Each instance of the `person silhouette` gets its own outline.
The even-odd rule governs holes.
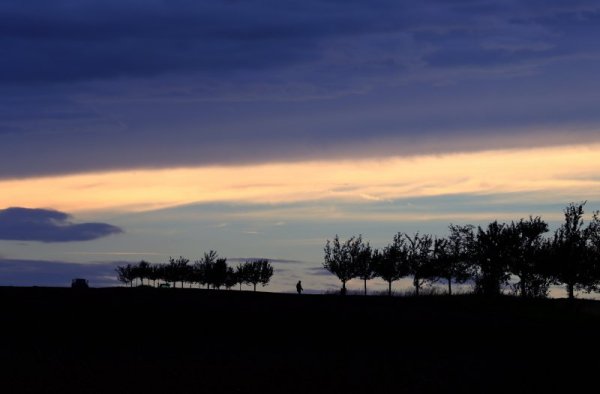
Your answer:
[[[299,280],[296,286],[296,287],[298,294],[301,294],[303,290],[302,285],[300,280]]]

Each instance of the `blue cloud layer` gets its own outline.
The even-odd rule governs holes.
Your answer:
[[[12,208],[8,208],[0,211],[0,240],[55,242],[88,241],[104,237],[113,234],[117,234],[123,232],[120,228],[109,224],[101,223],[86,223],[74,224],[69,221],[70,217],[68,214],[57,211],[42,209]]]
[[[115,286],[120,285],[116,277],[115,270],[117,266],[127,264],[126,262],[106,262],[89,264],[83,264],[55,261],[0,259],[0,286],[54,286],[67,287],[71,285],[71,280],[75,278],[83,278],[89,281],[90,286],[95,287]]]
[[[522,62],[530,56],[549,57],[575,51],[569,39],[597,31],[599,15],[597,3],[590,0],[562,1],[506,1],[495,5],[487,1],[432,1],[418,2],[381,0],[367,3],[360,1],[327,1],[309,0],[298,3],[264,0],[232,1],[102,1],[91,0],[74,2],[61,0],[50,3],[42,0],[25,2],[14,0],[0,4],[0,34],[3,38],[3,57],[10,60],[0,64],[0,81],[13,84],[32,84],[126,77],[143,77],[176,72],[198,71],[216,77],[242,70],[275,70],[300,64],[320,64],[332,71],[330,77],[345,69],[344,78],[352,74],[351,67],[359,74],[401,68],[406,60],[428,59],[432,65],[486,65]]]
[[[543,0],[490,2],[486,0],[373,1],[309,0],[297,2],[266,0],[228,1],[154,0],[6,1],[0,3],[0,48],[0,178],[120,168],[220,164],[383,155],[433,153],[534,145],[576,143],[597,140],[600,117],[596,107],[600,83],[596,76],[600,61],[599,33],[600,6],[593,0]]]

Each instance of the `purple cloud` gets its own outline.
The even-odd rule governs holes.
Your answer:
[[[15,207],[0,210],[0,240],[27,241],[54,242],[88,241],[104,237],[113,234],[118,234],[124,232],[121,228],[105,223],[82,223],[76,224],[69,221],[70,215],[62,212],[44,209],[33,209]]]

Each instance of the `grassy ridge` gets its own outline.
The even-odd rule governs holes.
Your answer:
[[[497,391],[528,392],[552,391],[595,380],[599,364],[600,302],[579,300],[571,304],[565,300],[523,300],[507,297],[488,299],[471,296],[404,298],[275,294],[187,289],[140,289],[112,288],[77,291],[63,288],[0,288],[0,301],[3,306],[0,360],[3,364],[2,381],[8,392],[297,392],[483,392]],[[592,360],[585,362],[582,355],[593,356]]]

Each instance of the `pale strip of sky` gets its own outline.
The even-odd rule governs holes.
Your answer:
[[[474,152],[468,153],[354,160],[315,161],[237,166],[216,166],[118,171],[0,181],[0,209],[12,206],[33,207],[47,207],[73,213],[86,213],[93,216],[102,212],[138,212],[199,203],[280,204],[319,201],[367,202],[455,194],[469,194],[476,195],[533,192],[539,202],[566,198],[576,193],[579,199],[596,199],[600,193],[600,144]]]

